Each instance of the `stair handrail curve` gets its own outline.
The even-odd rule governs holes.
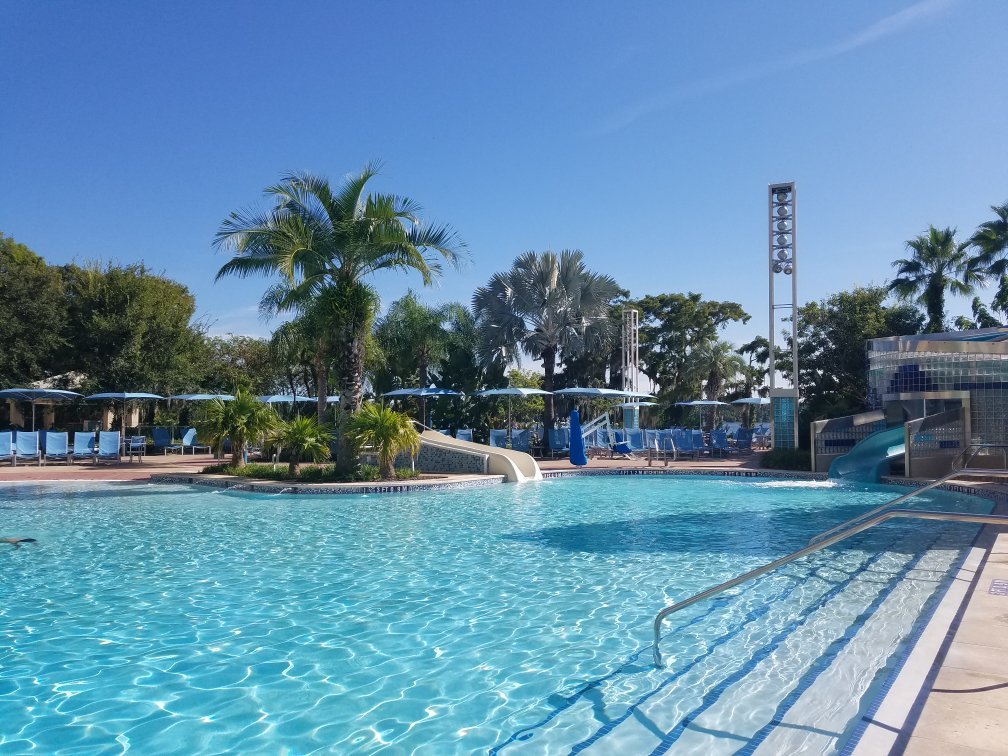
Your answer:
[[[924,492],[935,488],[960,474],[979,474],[981,471],[970,471],[967,466],[981,449],[996,448],[1005,449],[1007,445],[999,444],[981,443],[977,442],[969,445],[965,448],[953,459],[951,472],[911,491],[837,525],[812,537],[808,543],[812,544],[850,526],[855,523],[873,516],[878,513],[894,507]]]
[[[655,667],[663,667],[660,650],[661,626],[666,617],[702,600],[706,599],[761,576],[783,565],[825,548],[891,519],[904,518],[980,524],[1008,525],[1008,516],[905,509],[896,509],[880,513],[820,541],[808,545],[764,565],[666,607],[656,615],[653,627],[654,634],[653,651]]]

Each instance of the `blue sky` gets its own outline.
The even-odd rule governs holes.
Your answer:
[[[798,183],[799,302],[847,288],[886,281],[905,241],[933,224],[970,233],[1008,193],[1008,105],[1002,77],[1008,55],[1008,3],[998,0],[857,1],[838,3],[389,2],[29,3],[1,0],[0,228],[55,263],[91,259],[140,261],[188,285],[215,332],[268,333],[254,311],[264,280],[212,281],[225,256],[212,250],[213,233],[229,211],[261,202],[261,189],[289,170],[308,170],[337,179],[377,158],[385,165],[373,188],[409,195],[424,205],[426,219],[451,223],[471,246],[472,264],[423,293],[430,301],[469,300],[472,290],[526,249],[580,247],[593,268],[610,273],[634,295],[689,290],[740,302],[754,318],[726,335],[738,343],[766,330],[766,185],[792,179]],[[386,305],[420,280],[396,275],[376,281]]]

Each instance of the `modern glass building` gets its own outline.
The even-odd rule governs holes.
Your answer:
[[[868,345],[868,404],[873,409],[884,410],[889,426],[959,408],[964,408],[965,438],[974,443],[1008,444],[1008,326],[978,330],[872,339]]]

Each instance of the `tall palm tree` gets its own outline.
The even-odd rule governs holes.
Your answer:
[[[366,342],[377,310],[377,296],[366,280],[373,274],[384,270],[415,271],[427,286],[442,273],[441,261],[458,266],[465,252],[465,245],[448,225],[424,225],[419,218],[420,206],[408,198],[387,194],[364,194],[369,180],[375,176],[379,166],[369,163],[358,175],[347,178],[334,190],[326,179],[306,173],[285,175],[280,182],[264,190],[274,203],[268,211],[235,211],[221,225],[215,237],[215,246],[234,252],[232,258],[219,269],[217,277],[280,276],[280,281],[265,292],[259,307],[267,315],[291,311],[306,312],[323,291],[332,294],[326,308],[340,394],[340,424],[361,406]],[[320,400],[328,388],[319,385],[320,413],[325,412]],[[340,464],[352,464],[341,454]]]
[[[975,264],[985,269],[988,276],[999,281],[998,289],[993,304],[994,309],[1005,312],[1008,307],[1008,201],[999,206],[990,206],[997,218],[981,224],[970,239],[970,244],[976,251]]]
[[[614,278],[591,271],[584,266],[583,253],[578,250],[564,250],[558,255],[551,251],[540,253],[530,251],[518,257],[510,270],[494,274],[486,285],[477,289],[471,303],[480,325],[480,357],[484,362],[519,363],[522,351],[543,363],[543,389],[551,392],[558,357],[564,354],[574,355],[606,347],[614,336],[608,317],[609,303],[622,292]],[[546,433],[555,426],[553,403],[547,400],[543,417]]]
[[[388,361],[386,372],[394,372],[397,377],[409,380],[417,380],[420,386],[428,386],[432,372],[447,355],[452,342],[454,325],[464,317],[463,307],[456,302],[434,307],[426,306],[418,300],[414,292],[409,291],[404,297],[392,304],[386,314],[378,323],[375,330],[376,341]],[[425,399],[420,398],[421,418],[425,418]]]
[[[902,299],[908,300],[912,299],[923,306],[928,316],[927,330],[933,333],[944,330],[946,292],[964,297],[973,294],[976,286],[982,284],[986,274],[966,252],[969,243],[956,243],[954,228],[938,229],[931,225],[927,232],[905,242],[911,257],[895,260],[892,265],[897,269],[897,277],[889,283],[889,289]]]

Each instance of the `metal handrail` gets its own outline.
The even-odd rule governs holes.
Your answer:
[[[979,524],[989,524],[1008,525],[1008,516],[971,514],[936,511],[932,512],[906,509],[897,509],[881,513],[816,543],[808,545],[787,555],[667,607],[658,613],[654,621],[654,662],[657,667],[662,667],[662,659],[659,646],[661,626],[664,619],[670,615],[698,602],[716,595],[736,586],[754,579],[783,565],[839,542],[888,520],[898,518],[908,518]]]
[[[952,463],[953,470],[947,474],[906,494],[900,496],[873,509],[858,515],[842,523],[812,537],[808,543],[814,543],[848,527],[857,522],[864,520],[904,502],[926,491],[933,489],[959,475],[990,474],[994,471],[978,470],[971,470],[967,466],[981,449],[988,448],[994,448],[1007,449],[1008,445],[998,444],[972,443],[956,456]]]

